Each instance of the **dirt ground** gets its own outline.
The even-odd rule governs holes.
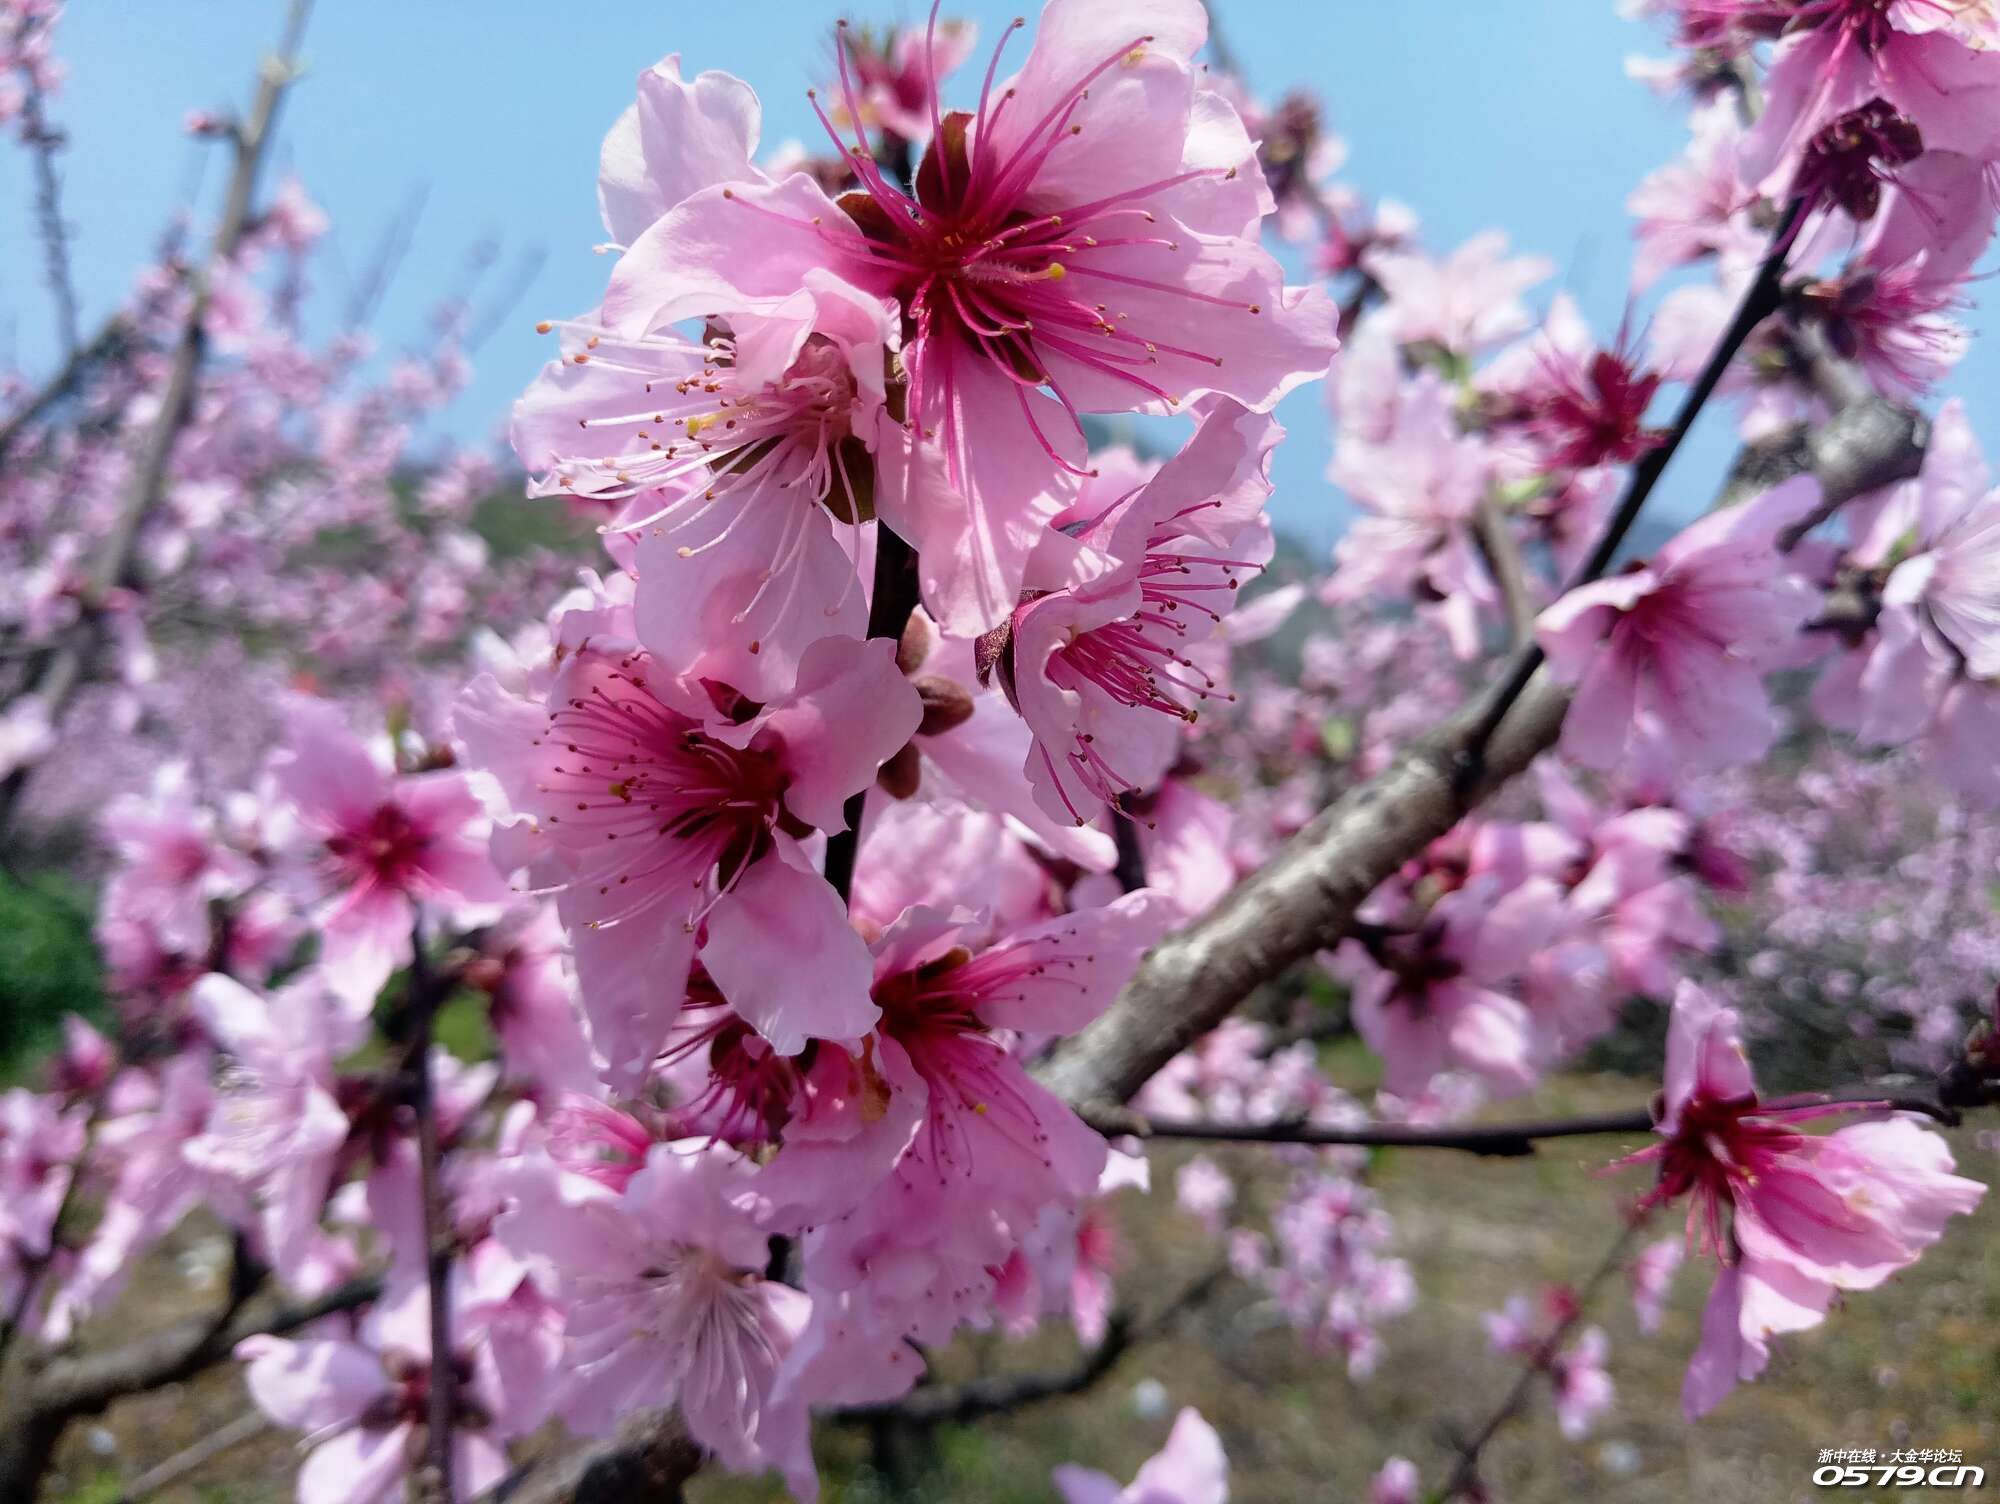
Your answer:
[[[1219,1430],[1230,1457],[1235,1504],[1365,1501],[1369,1476],[1392,1453],[1415,1460],[1428,1490],[1443,1484],[1453,1458],[1450,1430],[1471,1431],[1503,1396],[1514,1370],[1488,1352],[1479,1314],[1548,1280],[1581,1281],[1616,1237],[1615,1199],[1641,1183],[1595,1173],[1627,1147],[1614,1139],[1562,1143],[1527,1161],[1490,1161],[1406,1150],[1380,1156],[1370,1174],[1397,1222],[1396,1252],[1411,1262],[1421,1294],[1416,1310],[1385,1328],[1387,1352],[1374,1378],[1356,1385],[1332,1357],[1307,1351],[1232,1281],[1163,1335],[1127,1353],[1093,1390],[935,1436],[911,1491],[891,1493],[869,1467],[869,1439],[853,1429],[828,1428],[819,1440],[829,1504],[911,1499],[946,1504],[1049,1504],[1052,1465],[1076,1459],[1125,1479],[1162,1440],[1177,1408],[1195,1404]],[[1593,1316],[1608,1332],[1618,1403],[1588,1439],[1562,1439],[1544,1396],[1488,1450],[1485,1476],[1494,1496],[1511,1504],[1612,1500],[1634,1504],[1777,1504],[1810,1498],[1887,1498],[1870,1490],[1816,1490],[1809,1481],[1822,1447],[1954,1447],[1989,1470],[1988,1491],[2000,1487],[2000,1208],[1992,1198],[1910,1274],[1852,1300],[1816,1332],[1781,1340],[1770,1372],[1692,1428],[1679,1419],[1678,1390],[1709,1278],[1705,1267],[1685,1265],[1658,1337],[1638,1336],[1624,1279],[1608,1284]],[[62,1504],[113,1504],[126,1481],[245,1413],[241,1377],[224,1367],[177,1388],[131,1401],[68,1437],[51,1497]],[[1172,1170],[1182,1154],[1156,1156],[1154,1196],[1120,1198],[1127,1259],[1121,1290],[1143,1316],[1196,1282],[1216,1258],[1214,1245],[1171,1205]],[[161,1504],[274,1504],[291,1496],[292,1438],[267,1431],[153,1497]],[[192,1229],[149,1261],[107,1327],[126,1334],[197,1308],[220,1242]],[[1075,1354],[1066,1334],[1049,1332],[1022,1344],[975,1336],[940,1359],[947,1377],[985,1368],[1024,1372],[1063,1367]],[[1507,1110],[1522,1115],[1638,1104],[1649,1087],[1611,1077],[1568,1077]],[[776,1483],[703,1474],[689,1489],[695,1504],[761,1504],[786,1497]],[[1963,1172],[1990,1178],[1994,1153],[1975,1125],[1950,1134]],[[1216,1152],[1247,1172],[1270,1163],[1248,1148]]]

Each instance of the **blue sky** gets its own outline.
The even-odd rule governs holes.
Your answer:
[[[830,71],[832,7],[801,0],[769,0],[755,7],[598,1],[565,7],[519,0],[321,0],[304,49],[309,70],[287,103],[277,164],[297,171],[333,218],[338,260],[359,277],[386,227],[414,193],[425,195],[413,242],[375,326],[389,350],[422,345],[434,300],[457,284],[470,249],[496,235],[506,259],[540,246],[548,256],[513,316],[479,352],[477,378],[444,421],[468,439],[490,432],[547,352],[531,322],[590,308],[603,288],[593,181],[598,144],[644,66],[677,49],[690,70],[721,66],[750,80],[765,100],[765,145],[817,135],[803,92]],[[1317,89],[1350,149],[1347,181],[1414,206],[1433,249],[1495,225],[1560,267],[1536,300],[1566,285],[1605,335],[1623,314],[1630,242],[1622,202],[1642,173],[1678,152],[1685,136],[1678,108],[1624,77],[1624,55],[1661,50],[1647,27],[1619,19],[1609,0],[1437,0],[1420,7],[1349,0],[1312,7],[1266,0],[1232,0],[1220,11],[1229,41],[1257,90],[1270,99],[1299,82]],[[256,57],[278,34],[280,4],[213,0],[206,4],[72,5],[61,20],[57,45],[71,72],[55,114],[72,138],[63,166],[86,329],[122,297],[170,211],[196,190],[211,204],[225,170],[220,150],[191,143],[179,131],[186,109],[244,102]],[[30,182],[22,153],[0,150],[0,348],[43,370],[53,351],[52,319],[29,218]],[[1292,434],[1276,460],[1279,521],[1322,542],[1336,535],[1346,511],[1321,477],[1329,450],[1318,388],[1293,396],[1280,412]],[[1662,504],[1685,514],[1711,496],[1732,444],[1718,413],[1674,466]],[[1978,348],[1950,385],[1990,412],[2000,355]],[[1021,6],[972,0],[951,10],[975,18],[989,42]],[[896,21],[920,12],[894,1],[847,12],[857,21]],[[318,288],[326,306],[344,306],[349,288],[329,265]]]

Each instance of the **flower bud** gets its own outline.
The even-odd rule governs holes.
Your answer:
[[[921,613],[913,611],[908,618],[898,642],[896,661],[898,669],[906,675],[914,675],[928,657],[933,647],[936,635],[927,617]]]
[[[931,736],[943,734],[965,723],[974,713],[974,701],[969,691],[955,681],[941,676],[923,676],[913,681],[922,705],[922,718],[918,727],[918,735]]]
[[[877,784],[894,799],[903,800],[911,798],[918,792],[921,776],[921,761],[915,742],[908,742],[883,764],[877,772]]]

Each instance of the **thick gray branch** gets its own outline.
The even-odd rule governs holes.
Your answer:
[[[1556,742],[1567,705],[1567,694],[1539,675],[1509,711],[1469,779],[1466,755],[1476,745],[1477,713],[1465,709],[1397,757],[1387,769],[1328,808],[1205,917],[1157,946],[1110,1009],[1058,1052],[1041,1070],[1043,1082],[1075,1105],[1123,1103],[1166,1062],[1226,1017],[1253,989],[1343,937],[1363,897]],[[1862,493],[1916,473],[1929,430],[1922,416],[1869,396],[1802,440],[1798,464],[1818,476],[1825,493],[1825,516]]]
[[[1489,740],[1477,776],[1467,779],[1463,770],[1480,723],[1477,708],[1466,709],[1398,756],[1389,767],[1323,812],[1201,920],[1155,947],[1112,1007],[1050,1060],[1040,1072],[1045,1084],[1073,1104],[1123,1102],[1174,1056],[1222,1020],[1253,989],[1343,936],[1361,900],[1406,861],[1448,830],[1486,795],[1525,768],[1556,740],[1569,696],[1538,675]]]

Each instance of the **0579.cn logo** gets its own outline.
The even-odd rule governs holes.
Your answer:
[[[1873,1448],[1869,1449],[1823,1449],[1811,1481],[1818,1487],[1913,1487],[1924,1486],[1954,1488],[1985,1485],[1985,1467],[1965,1464],[1961,1452],[1955,1449],[1916,1449],[1892,1451],[1881,1461]]]

